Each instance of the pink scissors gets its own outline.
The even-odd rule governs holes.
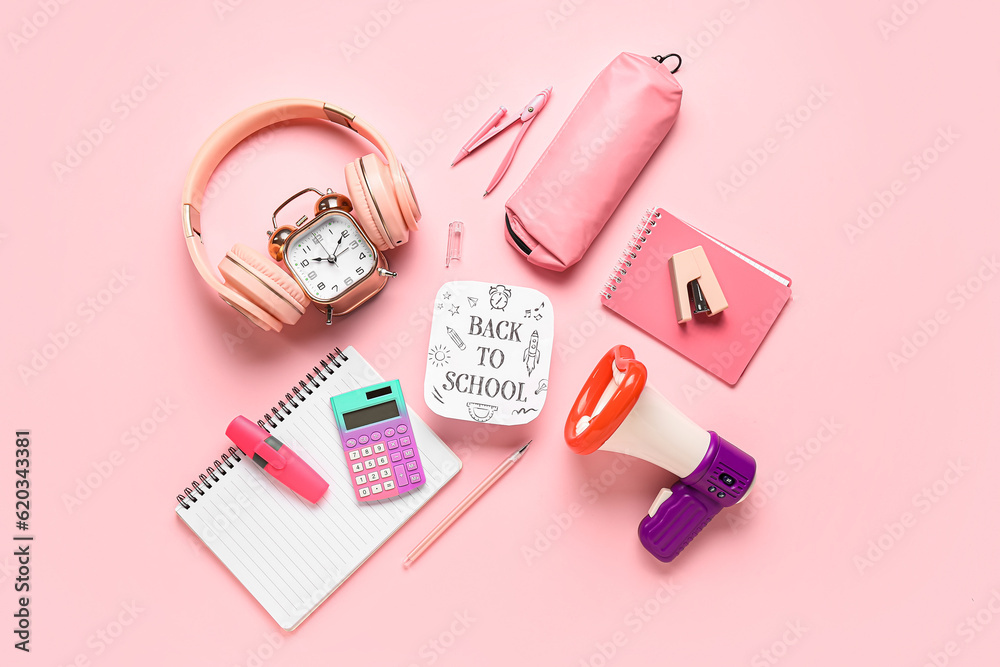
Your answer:
[[[498,125],[501,119],[507,112],[507,108],[502,105],[462,148],[452,163],[452,167],[466,157],[473,151],[518,121],[522,123],[520,130],[505,157],[484,193],[484,197],[492,191],[502,178],[510,165],[517,148],[532,121],[545,105],[551,93],[552,88],[548,87],[532,99],[523,109],[518,117],[513,117],[502,124]]]

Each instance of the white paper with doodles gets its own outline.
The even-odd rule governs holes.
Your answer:
[[[444,417],[504,425],[515,425],[530,422],[540,413],[546,398],[554,330],[554,315],[550,300],[538,290],[504,284],[473,281],[454,281],[443,284],[435,299],[425,377],[425,401],[434,412]]]

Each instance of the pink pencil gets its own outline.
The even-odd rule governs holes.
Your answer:
[[[532,441],[530,440],[525,445],[510,455],[457,506],[410,552],[403,562],[403,567],[407,568],[441,535],[474,503],[511,468],[524,453]]]

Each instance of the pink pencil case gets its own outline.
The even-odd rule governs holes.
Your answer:
[[[579,261],[608,220],[654,151],[672,127],[679,109],[682,91],[670,68],[660,59],[623,52],[609,64],[592,83],[524,181],[506,203],[506,235],[508,242],[532,263],[556,271],[562,271]]]

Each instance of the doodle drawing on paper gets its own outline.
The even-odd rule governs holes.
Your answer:
[[[445,366],[450,360],[450,351],[443,345],[434,345],[428,353],[428,361],[437,367]]]
[[[468,402],[467,406],[470,417],[476,421],[481,422],[487,422],[493,417],[498,407],[498,406],[474,402]]]
[[[495,285],[490,288],[490,301],[491,309],[504,311],[507,306],[511,295],[511,289],[503,285]]]
[[[529,344],[524,352],[523,357],[529,376],[538,365],[540,358],[540,351],[538,346],[539,340],[538,330],[534,330],[529,340]]]

